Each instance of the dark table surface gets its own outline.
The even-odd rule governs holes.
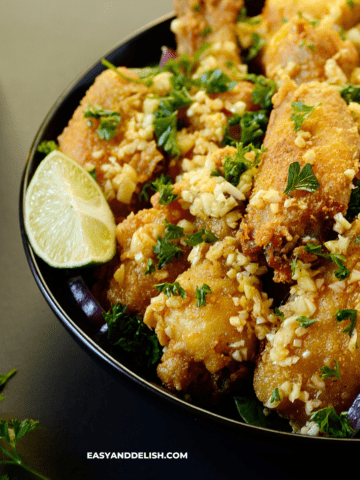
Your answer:
[[[279,446],[273,438],[250,438],[242,431],[233,433],[160,402],[123,378],[116,378],[99,365],[81,349],[56,318],[37,287],[27,263],[21,240],[18,216],[18,201],[21,176],[32,141],[43,119],[59,95],[73,79],[126,36],[153,20],[171,11],[173,7],[169,0],[132,1],[70,0],[0,0],[0,170],[1,194],[0,263],[1,312],[0,323],[0,374],[16,368],[17,372],[3,391],[5,399],[0,405],[0,418],[31,418],[39,421],[43,428],[33,432],[19,444],[19,451],[28,464],[53,480],[75,479],[173,479],[194,478],[215,479],[238,478],[268,478],[281,479],[323,475],[333,462],[349,465],[350,449],[335,447],[336,456],[331,456],[331,443],[322,448],[311,442],[305,446],[290,442]],[[89,459],[89,452],[127,452],[131,454],[158,452],[187,453],[187,459]],[[15,468],[6,469],[0,465],[0,474],[8,473],[11,478],[24,479],[35,478]]]

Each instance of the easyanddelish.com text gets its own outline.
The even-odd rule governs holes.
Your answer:
[[[125,452],[87,452],[87,459],[95,459],[116,460],[137,459],[152,460],[156,459],[165,460],[188,459],[188,452]]]

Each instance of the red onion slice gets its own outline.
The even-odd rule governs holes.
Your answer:
[[[168,60],[177,58],[177,54],[176,51],[168,47],[164,46],[163,48],[162,46],[162,53],[159,65],[160,69],[161,68],[166,64]]]
[[[359,394],[354,401],[348,412],[347,416],[351,423],[352,428],[354,429],[356,433],[352,436],[355,436],[356,434],[360,429],[360,394]]]

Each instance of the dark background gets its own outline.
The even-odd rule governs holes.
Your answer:
[[[173,9],[170,0],[133,1],[69,0],[0,0],[0,274],[0,373],[5,373],[15,367],[18,371],[3,391],[5,399],[0,405],[0,418],[38,419],[43,428],[32,433],[19,444],[19,451],[28,464],[53,480],[82,479],[110,480],[115,479],[175,479],[194,478],[215,479],[238,478],[316,478],[330,471],[334,477],[338,466],[352,475],[351,465],[357,452],[347,444],[287,441],[281,443],[274,437],[248,437],[246,431],[231,432],[166,405],[123,378],[116,378],[99,365],[80,348],[56,318],[37,287],[27,263],[21,240],[18,216],[18,201],[21,176],[32,141],[43,119],[57,98],[73,79],[130,33]],[[187,452],[188,460],[88,460],[86,454],[90,452]],[[17,469],[6,469],[0,465],[0,474],[7,473],[18,480],[33,478]]]

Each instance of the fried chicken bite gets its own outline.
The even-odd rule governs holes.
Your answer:
[[[237,248],[237,242],[232,236],[210,245],[203,243],[194,248],[188,257],[191,263],[190,268],[177,277],[176,281],[183,290],[182,295],[168,296],[163,293],[152,299],[145,313],[144,322],[157,333],[160,344],[165,347],[163,356],[157,370],[158,376],[168,389],[175,392],[188,393],[201,400],[214,402],[224,394],[240,386],[248,376],[254,361],[258,340],[257,335],[264,337],[269,328],[270,306],[271,302],[261,290],[259,275],[262,269],[256,264],[252,264]]]
[[[244,252],[252,258],[263,252],[270,267],[274,268],[274,281],[279,282],[291,281],[291,270],[290,266],[292,255],[305,253],[299,247],[310,238],[316,243],[323,241],[328,231],[332,229],[337,217],[346,213],[350,197],[353,179],[359,168],[360,137],[357,128],[345,102],[335,88],[324,83],[312,82],[296,87],[295,82],[287,81],[274,97],[274,105],[264,143],[265,149],[248,205],[238,233]],[[319,185],[311,192],[294,188],[288,195],[284,193],[288,182],[290,165],[296,163],[302,168],[309,163]],[[304,106],[309,107],[307,117],[301,117]],[[296,115],[296,107],[301,109]]]
[[[153,91],[143,84],[129,80],[118,75],[109,68],[99,75],[84,97],[75,111],[68,125],[58,138],[59,149],[77,161],[88,170],[96,169],[96,178],[115,213],[126,216],[136,204],[137,196],[133,195],[139,185],[149,180],[157,170],[161,169],[164,158],[162,154],[158,149],[154,137],[152,124],[147,121],[151,110],[151,100],[146,98]],[[119,72],[130,78],[139,78],[135,74],[125,67],[120,67]],[[110,128],[109,133],[101,134],[103,118]],[[114,120],[114,113],[119,116],[116,122],[111,125]]]
[[[338,267],[330,261],[325,260],[317,270],[311,269],[309,264],[298,262],[294,277],[297,281],[291,292],[291,297],[281,309],[284,316],[281,326],[269,335],[267,344],[258,361],[254,377],[254,386],[256,394],[265,406],[278,412],[281,416],[288,418],[296,431],[303,428],[302,433],[306,433],[313,423],[308,424],[311,414],[320,409],[333,406],[338,414],[347,411],[360,391],[360,351],[358,347],[358,338],[360,331],[358,319],[360,304],[360,262],[360,245],[354,241],[360,234],[360,221],[358,218],[348,231],[336,239],[325,244],[328,253],[337,253],[345,256],[350,275],[341,281],[335,275]],[[278,394],[276,400],[270,401],[275,388]]]
[[[326,26],[317,25],[301,16],[296,15],[283,25],[272,37],[266,48],[262,59],[265,70],[266,76],[280,83],[283,76],[287,75],[299,85],[313,80],[324,81],[330,84],[342,85],[349,81],[352,73],[359,63],[358,53],[354,45],[348,40],[343,40],[338,32]]]
[[[237,45],[236,28],[236,22],[239,11],[243,4],[243,0],[174,0],[174,8],[177,18],[171,23],[171,28],[175,35],[177,44],[177,52],[180,54],[187,54],[192,57],[206,42],[212,44],[211,50],[207,51],[205,55],[211,55],[215,57],[218,63],[225,71],[229,71],[227,64],[229,61],[236,64],[241,63],[240,58],[240,53]]]

